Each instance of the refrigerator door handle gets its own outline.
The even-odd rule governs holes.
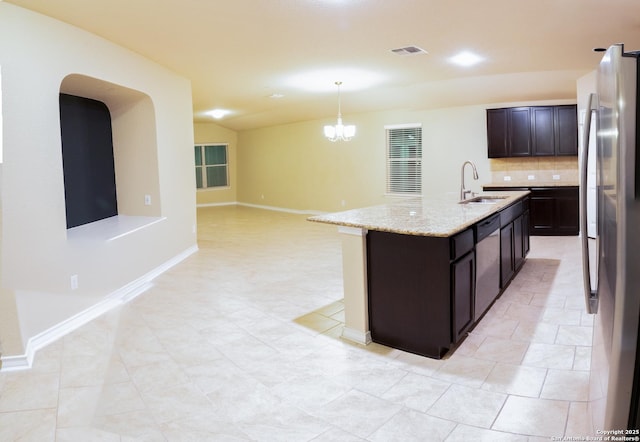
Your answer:
[[[587,312],[591,314],[597,313],[598,307],[598,297],[597,290],[591,287],[589,252],[589,240],[587,230],[588,225],[587,216],[587,195],[588,159],[589,143],[592,114],[598,110],[597,105],[598,97],[593,93],[589,95],[583,128],[583,143],[581,157],[580,184],[580,221],[582,256],[583,280],[585,301]]]

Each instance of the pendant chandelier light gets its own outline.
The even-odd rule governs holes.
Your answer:
[[[355,125],[343,125],[341,113],[341,102],[340,87],[343,82],[337,81],[335,83],[338,88],[338,109],[337,122],[334,126],[328,125],[324,125],[324,134],[329,140],[333,142],[338,141],[348,141],[355,135],[356,129]]]

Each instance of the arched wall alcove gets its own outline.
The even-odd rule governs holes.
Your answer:
[[[131,216],[160,217],[162,213],[160,199],[155,111],[152,99],[144,93],[109,82],[79,74],[72,74],[65,77],[60,86],[60,93],[96,100],[105,104],[111,115],[112,136],[118,215]]]

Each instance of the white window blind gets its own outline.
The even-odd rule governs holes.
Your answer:
[[[410,125],[386,126],[387,150],[387,193],[401,195],[419,195],[422,191],[422,129],[420,124],[411,124]]]
[[[228,187],[228,163],[227,144],[217,145],[210,145],[195,145],[194,149],[195,157],[196,184],[198,188]]]

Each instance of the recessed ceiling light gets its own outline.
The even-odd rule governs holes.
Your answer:
[[[460,66],[467,67],[472,66],[484,60],[483,58],[471,52],[467,51],[463,51],[454,56],[448,59],[449,61]]]
[[[279,99],[284,97],[284,94],[280,93],[271,93],[273,94],[269,95],[269,98],[275,99]]]
[[[231,113],[231,111],[223,109],[215,109],[210,111],[206,112],[206,114],[216,119],[220,119],[227,115]]]

